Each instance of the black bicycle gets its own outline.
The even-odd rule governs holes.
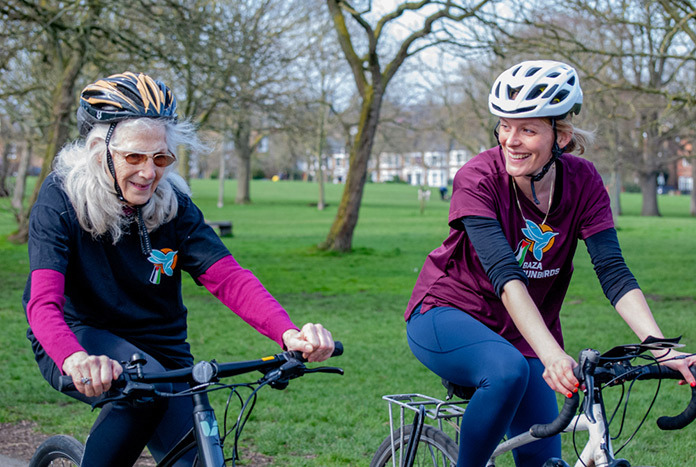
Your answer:
[[[125,401],[132,403],[148,403],[157,399],[180,397],[191,397],[193,401],[193,427],[165,456],[156,466],[161,467],[170,466],[192,450],[198,450],[193,466],[202,467],[224,466],[229,461],[234,466],[239,459],[238,444],[242,431],[254,408],[259,390],[267,386],[277,389],[286,389],[290,380],[311,373],[326,373],[343,374],[343,369],[334,367],[323,367],[307,368],[300,351],[286,351],[279,354],[255,360],[221,363],[214,361],[201,361],[190,367],[162,372],[143,372],[145,361],[140,354],[135,354],[125,366],[123,374],[114,382],[106,397],[98,402],[94,407],[100,407],[110,402]],[[30,467],[63,466],[79,466],[85,447],[73,437],[65,435],[55,435],[41,444],[30,461]],[[229,390],[221,431],[214,410],[209,401],[208,393],[216,390]],[[254,382],[224,384],[220,380],[260,370],[262,376]],[[157,389],[156,383],[188,383],[188,388],[179,392],[163,392]],[[241,406],[235,422],[228,429],[227,422],[231,404],[236,400]],[[70,376],[62,376],[60,391],[75,390]],[[226,458],[223,448],[232,435],[232,456]],[[343,354],[342,342],[336,342],[333,357]],[[251,392],[245,397],[239,392],[246,388]]]
[[[602,354],[593,348],[581,351],[575,373],[584,386],[584,400],[578,414],[579,395],[566,399],[557,419],[548,425],[535,425],[527,432],[500,443],[486,465],[494,467],[497,457],[514,449],[542,438],[554,436],[559,433],[573,433],[574,445],[576,432],[588,431],[587,441],[581,451],[575,446],[576,467],[598,466],[631,467],[628,460],[614,457],[625,445],[615,451],[609,429],[616,416],[620,425],[617,432],[622,432],[626,406],[634,383],[643,380],[684,379],[681,374],[658,364],[663,361],[654,357],[647,351],[664,350],[679,346],[676,339],[648,339],[640,344],[618,346]],[[448,390],[448,395],[444,400],[416,393],[387,395],[382,398],[389,402],[389,418],[391,433],[382,443],[373,457],[370,467],[399,466],[455,466],[457,462],[460,422],[468,401],[475,391],[471,388],[462,388],[443,381]],[[685,427],[696,418],[696,388],[691,388],[691,400],[681,414],[673,417],[665,416],[658,418],[657,425],[664,430],[677,430]],[[607,415],[603,394],[604,389],[618,386],[624,389],[612,415]],[[569,467],[568,463],[562,459],[549,459],[542,467]],[[404,420],[406,411],[415,411],[413,423],[409,424]],[[436,425],[425,424],[426,419],[437,421]],[[644,360],[645,364],[634,364],[634,360]],[[459,395],[460,399],[452,400],[453,393]],[[625,410],[617,417],[621,404]],[[652,403],[657,398],[658,385]],[[399,412],[398,420],[395,412],[395,407]],[[635,432],[626,443],[635,437]]]

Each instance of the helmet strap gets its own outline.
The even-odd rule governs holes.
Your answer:
[[[114,180],[114,188],[116,192],[118,199],[122,202],[127,202],[123,194],[118,182],[116,174],[112,155],[109,148],[109,144],[116,126],[118,122],[114,122],[110,124],[110,125],[105,138],[107,164],[110,172]]]
[[[148,256],[151,254],[152,250],[151,244],[147,228],[144,221],[142,214],[142,206],[138,206],[136,209],[139,235],[141,251],[144,255]]]
[[[545,164],[540,172],[535,175],[531,176],[531,187],[533,199],[536,205],[541,204],[536,196],[535,188],[534,184],[542,179],[550,169],[555,162],[563,153],[563,149],[559,147],[557,140],[557,136],[556,119],[551,117],[551,124],[552,126],[554,139],[553,140],[553,145],[551,151],[552,155],[549,161]]]
[[[119,201],[127,203],[120,187],[117,179],[112,155],[109,148],[109,143],[111,139],[117,123],[113,121],[110,125],[105,138],[107,162],[109,170],[114,180],[114,188]],[[142,215],[142,208],[145,204],[134,206],[136,210],[136,217],[137,221],[141,252],[147,256],[151,255],[152,249],[148,231]]]

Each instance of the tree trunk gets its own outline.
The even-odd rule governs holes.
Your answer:
[[[7,186],[7,181],[9,174],[9,155],[12,149],[12,145],[8,139],[4,145],[3,153],[0,156],[0,197],[5,197],[9,196],[10,192]]]
[[[13,198],[11,202],[12,206],[16,213],[17,221],[23,216],[23,203],[25,194],[26,180],[31,159],[32,149],[31,143],[27,137],[27,141],[22,145],[22,149],[20,153],[18,170],[15,183]]]
[[[621,193],[621,174],[618,168],[615,167],[611,173],[609,187],[608,191],[610,199],[610,203],[612,212],[614,219],[615,219],[622,214],[620,197]]]
[[[317,209],[321,211],[325,209],[325,178],[323,168],[323,155],[325,135],[325,122],[329,109],[326,105],[326,108],[321,112],[317,139],[317,167],[316,174],[317,172],[318,194]]]
[[[696,216],[696,159],[692,159],[691,163],[692,179],[691,198],[690,209],[690,213],[692,216]]]
[[[75,99],[74,89],[76,81],[84,63],[84,50],[75,50],[63,70],[54,92],[52,110],[53,122],[48,131],[48,142],[40,173],[30,199],[28,208],[20,217],[17,232],[10,236],[9,240],[18,243],[25,243],[28,239],[28,215],[38,196],[41,185],[52,169],[52,165],[56,154],[67,141],[70,118],[74,109]]]
[[[359,130],[349,156],[349,168],[341,201],[339,205],[337,215],[325,241],[318,246],[322,249],[343,252],[350,251],[354,229],[357,224],[360,206],[367,174],[368,163],[379,120],[379,116],[383,94],[383,90],[374,86],[371,91],[367,93],[363,102],[360,122],[358,126]]]
[[[191,170],[190,169],[190,153],[187,147],[182,145],[178,150],[177,158],[179,159],[179,173],[184,179],[190,187]]]
[[[235,200],[235,204],[248,204],[251,202],[250,195],[251,161],[253,150],[249,143],[251,131],[249,122],[245,120],[238,122],[237,131],[235,134],[235,148],[238,159],[237,182],[237,190]]]
[[[639,174],[643,200],[641,214],[643,216],[660,216],[657,200],[657,176],[662,169],[659,164],[657,157],[659,150],[659,132],[657,123],[659,120],[658,112],[654,111],[647,114],[641,115],[642,139],[642,168]]]
[[[224,187],[226,176],[226,159],[227,155],[224,149],[227,146],[223,146],[223,150],[220,151],[219,170],[219,185],[218,196],[217,207],[220,208],[224,207]]]
[[[649,173],[642,173],[639,175],[642,194],[642,205],[641,216],[660,216],[657,200],[657,182],[656,184],[657,175],[654,171]]]

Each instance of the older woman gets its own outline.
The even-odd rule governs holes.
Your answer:
[[[590,162],[568,153],[577,149],[582,154],[592,135],[573,126],[570,117],[580,111],[583,96],[575,69],[556,61],[526,61],[512,67],[498,76],[489,95],[489,111],[499,118],[496,134],[500,145],[478,155],[459,170],[455,176],[449,216],[450,234],[440,247],[429,254],[417,280],[405,315],[410,348],[421,362],[438,375],[461,386],[477,388],[462,419],[458,466],[483,467],[503,435],[516,436],[536,423],[548,423],[558,415],[554,390],[570,397],[579,387],[571,369],[577,364],[564,350],[559,314],[573,271],[572,262],[579,238],[584,240],[607,298],[641,340],[649,336],[662,337],[644,297],[621,255],[607,194],[599,174]],[[514,453],[518,466],[542,465],[549,457],[560,457],[560,436],[525,445]],[[681,372],[689,384],[696,384],[688,368],[696,359],[692,357],[665,363]],[[672,350],[672,356],[684,355]]]
[[[24,303],[30,328],[28,333],[41,373],[55,388],[60,374],[71,375],[78,390],[70,395],[89,403],[100,397],[122,370],[119,362],[128,360],[135,351],[145,354],[150,370],[173,369],[193,363],[187,338],[187,310],[182,301],[181,274],[184,270],[248,323],[286,349],[302,351],[311,362],[327,359],[334,348],[331,334],[319,324],[306,324],[301,330],[293,324],[288,315],[251,272],[240,267],[211,228],[205,224],[202,213],[191,200],[187,185],[176,173],[176,150],[183,145],[196,152],[204,148],[190,123],[177,120],[175,97],[167,86],[146,75],[128,72],[101,79],[83,89],[77,115],[81,139],[62,149],[57,158],[55,169],[45,180],[30,218],[29,254],[31,271],[25,291]],[[132,465],[146,444],[157,460],[191,427],[191,400],[177,399],[172,402],[137,408],[115,403],[107,405],[96,420],[86,444],[83,465],[114,466]]]

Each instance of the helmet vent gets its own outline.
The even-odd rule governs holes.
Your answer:
[[[547,76],[551,78],[555,78],[559,76],[561,74],[558,72],[552,72],[551,74],[550,72]]]
[[[531,100],[536,98],[541,95],[544,90],[546,89],[546,85],[545,84],[541,84],[536,86],[528,93],[527,100]]]
[[[569,94],[570,93],[566,90],[562,90],[553,98],[552,103],[559,103],[565,100]]]
[[[558,89],[558,85],[557,84],[548,89],[548,91],[544,94],[543,98],[546,99],[550,98],[556,91]],[[563,91],[560,91],[556,97],[557,99],[562,93],[564,98],[568,93],[563,94]]]
[[[519,71],[521,68],[521,66],[516,67],[513,71],[511,72],[512,76],[516,76]]]
[[[526,72],[525,77],[529,77],[532,76],[538,72],[541,68],[542,67],[532,67]]]
[[[508,86],[507,91],[507,97],[510,99],[515,99],[516,97],[519,93],[522,88],[522,86],[518,87],[514,87]]]

